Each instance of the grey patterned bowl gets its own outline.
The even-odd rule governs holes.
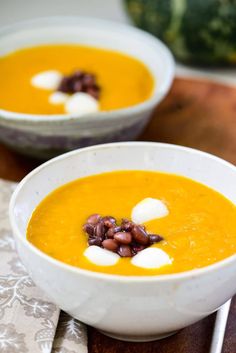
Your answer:
[[[41,158],[48,158],[76,148],[107,142],[131,140],[137,137],[148,123],[151,113],[156,106],[166,95],[171,85],[174,75],[174,62],[171,54],[164,44],[154,37],[138,29],[129,26],[102,20],[74,17],[53,17],[28,21],[0,30],[0,56],[15,50],[24,47],[42,44],[59,43],[74,43],[117,50],[133,56],[145,63],[152,73],[154,80],[154,88],[152,96],[143,103],[128,108],[90,114],[78,117],[69,115],[36,115],[15,113],[0,109],[0,140],[7,145],[25,154]]]

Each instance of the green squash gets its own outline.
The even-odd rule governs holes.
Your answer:
[[[208,65],[231,64],[236,64],[236,0],[124,0],[128,10],[135,24],[145,30],[155,35],[166,43],[178,59],[188,63]]]

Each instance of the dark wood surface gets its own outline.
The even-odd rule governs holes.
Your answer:
[[[211,82],[177,78],[169,95],[157,109],[150,124],[139,140],[159,141],[194,147],[217,155],[231,162],[236,164],[236,89]],[[104,336],[94,329],[89,328],[89,353],[208,353],[214,325],[215,314],[183,330],[171,337],[159,341],[148,343],[130,343],[118,341]],[[0,144],[0,177],[9,180],[18,181],[32,169],[40,163],[19,155]],[[232,303],[228,321],[224,345],[223,353],[236,353],[236,297]]]

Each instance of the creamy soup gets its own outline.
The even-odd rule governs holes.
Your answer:
[[[58,73],[63,76],[68,76],[79,70],[86,73],[96,76],[96,84],[99,88],[100,92],[98,102],[98,109],[104,111],[128,107],[143,102],[151,96],[153,87],[153,79],[151,74],[145,65],[140,61],[134,58],[118,52],[77,45],[45,45],[19,50],[4,56],[0,57],[0,75],[1,79],[0,94],[0,109],[21,113],[44,114],[61,114],[65,113],[64,100],[60,98],[50,98],[51,94],[58,89],[55,85],[53,90],[51,80],[55,80],[55,75],[41,75],[52,71]],[[35,77],[40,74],[41,76],[37,82],[41,83],[41,87],[33,84]]]
[[[27,234],[28,240],[38,248],[47,254],[65,263],[88,270],[106,273],[124,275],[151,275],[175,273],[203,267],[212,264],[236,253],[236,207],[228,200],[217,192],[195,181],[178,175],[144,171],[117,171],[78,179],[59,188],[48,195],[35,209],[29,222]],[[145,268],[134,265],[132,261],[133,257],[120,257],[115,265],[107,266],[96,265],[84,255],[88,245],[88,238],[83,228],[88,217],[92,214],[99,214],[103,216],[114,216],[119,223],[123,217],[129,219],[135,215],[136,220],[148,216],[148,205],[150,200],[159,200],[157,204],[151,202],[151,212],[157,206],[164,205],[158,217],[143,223],[147,233],[160,235],[163,240],[149,246],[149,249],[158,248],[168,255],[171,262],[157,268]],[[144,202],[140,200],[148,200]]]

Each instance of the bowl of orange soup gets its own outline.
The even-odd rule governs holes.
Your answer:
[[[138,136],[146,125],[154,108],[166,95],[171,85],[174,74],[174,63],[171,54],[164,44],[149,34],[130,26],[102,20],[71,17],[36,19],[0,30],[0,74],[1,78],[0,97],[0,140],[23,153],[43,158],[47,158],[80,147],[106,142],[131,140]]]
[[[153,340],[167,336],[203,318],[216,310],[236,292],[236,167],[212,155],[188,148],[168,144],[141,142],[125,142],[90,147],[67,153],[44,164],[29,174],[17,187],[10,204],[10,219],[20,257],[33,279],[59,307],[86,324],[93,326],[110,336],[124,340],[137,341]]]

